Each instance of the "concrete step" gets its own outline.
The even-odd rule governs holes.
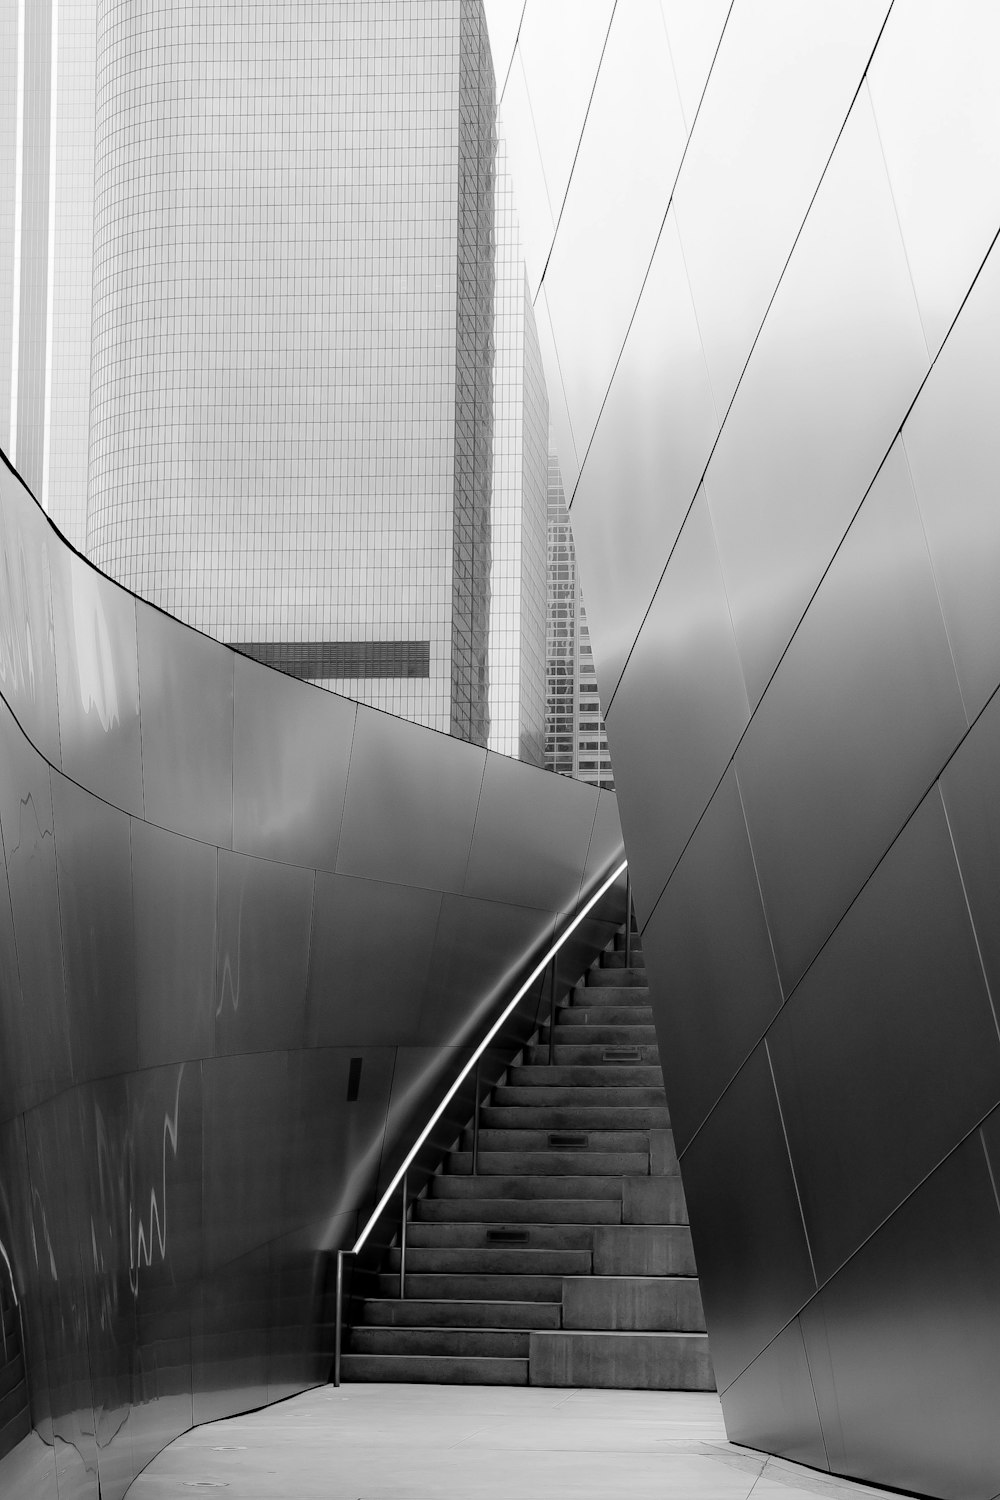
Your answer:
[[[640,1044],[651,1044],[655,1046],[657,1042],[655,1027],[651,1024],[604,1024],[584,1022],[577,1024],[563,1019],[556,1022],[555,1041],[557,1047],[575,1044],[625,1046]],[[549,1029],[547,1025],[543,1025],[539,1032],[541,1038],[547,1043]]]
[[[631,1061],[624,1064],[572,1065],[565,1063],[547,1064],[547,1047],[545,1060],[529,1065],[513,1065],[508,1069],[507,1086],[523,1088],[569,1087],[652,1088],[663,1089],[663,1080],[658,1058],[653,1064]]]
[[[595,1225],[584,1220],[575,1224],[506,1224],[501,1222],[459,1223],[412,1222],[408,1225],[407,1254],[409,1258],[411,1248],[420,1247],[466,1248],[470,1247],[592,1250]]]
[[[360,1326],[352,1329],[349,1338],[349,1352],[353,1354],[378,1354],[507,1358],[528,1359],[529,1330],[512,1330],[489,1328],[394,1326]]]
[[[585,988],[619,988],[625,990],[643,989],[648,991],[648,978],[645,968],[604,968],[599,967],[588,970],[585,981]]]
[[[467,1198],[422,1198],[414,1206],[414,1223],[439,1223],[455,1226],[462,1223],[588,1224],[621,1222],[621,1203],[613,1198],[564,1198],[526,1199],[471,1197]]]
[[[439,1300],[409,1299],[401,1301],[397,1298],[367,1299],[360,1305],[363,1322],[373,1326],[406,1327],[439,1327],[503,1329],[556,1329],[560,1327],[560,1306],[553,1302],[443,1299]]]
[[[490,1385],[527,1385],[529,1360],[512,1358],[371,1354],[345,1354],[342,1358],[342,1379],[347,1382],[415,1383]]]
[[[544,1129],[548,1131],[592,1129],[597,1130],[669,1128],[669,1115],[665,1105],[546,1105],[541,1103],[507,1106],[485,1106],[480,1113],[481,1129]]]
[[[558,1066],[615,1064],[619,1066],[639,1064],[658,1065],[658,1051],[655,1041],[639,1045],[608,1040],[604,1043],[570,1044],[560,1043],[557,1035],[553,1063]],[[529,1065],[547,1065],[549,1054],[548,1041],[543,1044],[531,1044],[525,1049]]]
[[[591,1006],[579,1000],[557,1013],[557,1036],[563,1024],[596,1026],[613,1025],[637,1025],[654,1026],[652,1007],[648,1005],[620,1005],[613,1003]]]
[[[689,1227],[683,1226],[620,1225],[622,1226],[594,1226],[593,1274],[610,1276],[695,1276],[696,1271]]]
[[[706,1334],[662,1332],[534,1332],[530,1336],[529,1368],[532,1385],[547,1386],[661,1390],[715,1390]]]
[[[407,1245],[407,1275],[425,1273],[443,1274],[448,1273],[484,1275],[500,1274],[509,1275],[559,1276],[589,1274],[593,1268],[591,1250],[531,1248],[507,1245],[472,1247],[412,1247]],[[388,1252],[386,1262],[389,1271],[399,1271],[400,1252],[397,1247]],[[593,1226],[592,1235],[614,1226]]]
[[[405,1277],[406,1299],[435,1300],[455,1299],[460,1300],[549,1302],[558,1306],[561,1296],[563,1277],[559,1274],[548,1274],[429,1272],[411,1273],[409,1266]],[[382,1271],[378,1278],[378,1292],[385,1297],[398,1296],[399,1275]]]
[[[595,1128],[548,1128],[496,1128],[480,1128],[479,1152],[545,1152],[569,1150],[587,1152],[649,1152],[649,1130],[602,1130]],[[472,1131],[468,1129],[464,1146],[471,1149]]]
[[[649,1131],[650,1153],[650,1175],[676,1175],[679,1171],[678,1161],[672,1129],[653,1129]]]
[[[649,1173],[650,1155],[641,1151],[555,1150],[492,1151],[481,1149],[478,1155],[478,1172],[480,1176],[547,1176],[572,1174],[582,1176],[618,1176]],[[468,1176],[471,1170],[472,1155],[470,1151],[452,1151],[448,1159],[448,1175]]]
[[[569,1330],[674,1331],[705,1332],[705,1323],[699,1285],[696,1277],[593,1276],[564,1279],[562,1298],[562,1326]]]
[[[623,1187],[623,1222],[627,1224],[686,1224],[688,1220],[687,1208],[680,1176],[675,1174],[624,1179]]]
[[[620,949],[605,951],[600,957],[598,966],[603,969],[615,969],[622,970],[625,966],[624,944]],[[637,943],[633,942],[630,953],[630,968],[644,970],[643,954],[641,948]]]
[[[493,1090],[492,1107],[508,1108],[519,1107],[576,1107],[596,1106],[604,1108],[637,1108],[642,1107],[665,1108],[665,1097],[661,1087],[620,1087],[545,1085],[531,1087],[503,1084]]]
[[[434,1198],[443,1200],[488,1198],[493,1199],[542,1200],[595,1198],[611,1199],[620,1204],[622,1197],[622,1173],[613,1173],[592,1175],[578,1172],[580,1156],[576,1156],[571,1170],[561,1175],[555,1174],[543,1176],[510,1173],[487,1176],[481,1175],[440,1173],[432,1179],[430,1191]]]

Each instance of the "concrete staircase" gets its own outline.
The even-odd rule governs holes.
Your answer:
[[[665,1099],[642,956],[634,935],[629,968],[624,967],[624,930],[557,1014],[551,1065],[547,1024],[481,1109],[477,1175],[472,1175],[471,1131],[413,1207],[407,1233],[405,1299],[399,1299],[399,1248],[392,1250],[378,1278],[378,1295],[364,1300],[347,1340],[341,1371],[343,1380],[706,1390],[715,1388],[684,1202]]]

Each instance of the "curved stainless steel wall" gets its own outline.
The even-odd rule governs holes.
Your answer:
[[[614,798],[282,677],[175,622],[99,575],[61,540],[11,470],[0,465],[0,834],[0,1242],[23,1313],[34,1438],[24,1456],[26,1493],[95,1498],[119,1495],[153,1453],[190,1424],[273,1400],[328,1376],[331,1344],[323,1321],[326,1251],[352,1238],[418,1118],[461,1062],[499,990],[621,843]],[[605,941],[611,925],[597,920],[590,936]]]
[[[791,0],[632,0],[589,5],[529,0],[522,17],[489,5],[507,131],[602,694],[718,1382],[731,1438],[833,1470],[935,1495],[994,1496],[1000,1489],[1000,1437],[992,1406],[1000,1378],[1000,1089],[998,891],[1000,887],[1000,548],[998,388],[1000,353],[1000,101],[994,77],[1000,22],[989,3],[803,6]]]

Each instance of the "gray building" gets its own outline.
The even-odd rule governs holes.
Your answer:
[[[103,0],[98,9],[93,362],[87,547],[97,565],[173,614],[273,665],[463,738],[486,744],[492,447],[494,83],[485,24],[479,0],[434,0],[433,4],[290,3],[264,25],[255,11],[195,0],[161,0],[139,7]]]

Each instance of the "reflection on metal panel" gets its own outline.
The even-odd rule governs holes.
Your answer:
[[[725,1390],[721,1399],[729,1441],[780,1452],[789,1459],[822,1470],[829,1470],[829,1465],[799,1319],[795,1318]]]
[[[636,644],[608,717],[609,742],[617,775],[620,767],[633,787],[633,798],[623,804],[623,825],[635,887],[636,912],[644,924],[665,877],[682,852],[704,806],[726,768],[734,744],[747,721],[747,702],[711,524],[703,494],[692,508]]]
[[[892,449],[761,702],[736,757],[750,833],[785,990],[789,991],[967,727],[957,681],[901,444]]]
[[[587,875],[621,845],[613,797],[282,678],[137,602],[68,552],[13,474],[0,469],[0,527],[16,582],[0,606],[0,984],[0,1235],[24,1318],[31,1420],[54,1453],[52,1476],[61,1496],[121,1495],[147,1459],[191,1424],[277,1399],[327,1378],[331,1358],[326,1305],[329,1253],[353,1237],[374,1203],[380,1177],[406,1147],[415,1103],[432,1107],[507,985],[577,902]],[[605,921],[592,922],[573,951],[581,966],[609,939]]]

